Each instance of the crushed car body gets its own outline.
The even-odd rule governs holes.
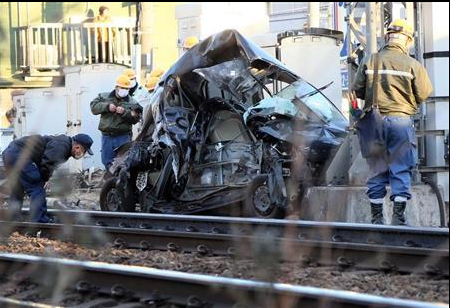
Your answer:
[[[280,62],[234,30],[226,30],[204,40],[188,51],[165,73],[150,100],[150,107],[145,115],[141,131],[136,140],[122,148],[110,171],[114,174],[103,186],[100,201],[102,210],[115,211],[136,211],[136,203],[141,211],[148,212],[187,214],[205,212],[224,207],[236,214],[260,217],[280,217],[298,203],[304,189],[308,185],[320,183],[323,170],[347,135],[347,120],[333,104],[317,89],[291,71]]]

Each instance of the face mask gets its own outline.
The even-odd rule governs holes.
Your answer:
[[[117,95],[122,98],[126,97],[128,95],[129,91],[128,89],[119,88],[117,91]]]
[[[131,87],[134,87],[137,83],[135,79],[131,80]]]

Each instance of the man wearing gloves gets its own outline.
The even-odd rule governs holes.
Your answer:
[[[128,75],[121,75],[116,79],[115,88],[112,92],[99,94],[90,104],[91,110],[94,115],[100,115],[100,120],[98,128],[102,134],[102,162],[108,172],[115,156],[114,150],[124,144],[131,140],[132,129],[132,125],[137,123],[142,112],[142,108],[129,94],[129,90],[132,86]]]

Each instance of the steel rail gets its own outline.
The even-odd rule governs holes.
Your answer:
[[[270,258],[273,262],[284,261],[301,262],[305,264],[334,265],[351,268],[372,269],[410,273],[423,273],[449,276],[449,251],[444,249],[436,249],[368,244],[307,240],[287,237],[281,238],[267,236],[203,233],[199,232],[156,230],[78,225],[47,224],[0,221],[2,227],[0,236],[5,237],[16,231],[26,235],[53,238],[78,243],[84,245],[101,245],[107,243],[119,249],[123,248],[149,250],[165,250],[181,252],[194,252],[207,255],[237,255],[247,258]]]
[[[34,303],[29,301],[25,301],[13,299],[5,297],[0,297],[0,307],[7,308],[61,308],[61,306],[48,305],[44,304]]]
[[[151,307],[165,307],[169,304],[179,305],[176,307],[196,307],[200,308],[213,307],[217,308],[242,307],[267,307],[354,308],[379,308],[383,307],[396,308],[434,308],[442,306],[429,303],[368,295],[351,292],[290,285],[275,283],[244,280],[160,270],[134,266],[126,266],[94,262],[88,262],[13,254],[6,254],[0,253],[0,274],[6,275],[19,272],[26,272],[32,281],[39,284],[43,284],[50,290],[76,290],[84,295],[95,290],[96,294],[108,295],[116,299],[124,298],[147,304]]]
[[[158,230],[227,234],[252,235],[260,235],[265,234],[275,237],[282,237],[288,236],[306,240],[342,242],[411,247],[449,249],[449,228],[404,227],[366,224],[291,220],[246,218],[207,216],[171,215],[136,213],[126,213],[91,211],[78,211],[50,210],[49,215],[61,223],[66,224],[94,225],[125,228],[140,228]],[[29,211],[22,211],[22,219],[26,219]],[[6,217],[0,211],[0,217]]]

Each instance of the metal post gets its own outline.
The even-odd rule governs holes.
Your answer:
[[[347,46],[347,64],[348,76],[348,80],[349,88],[353,81],[352,67],[351,58],[353,53],[352,46],[352,35],[351,26],[349,21],[352,17],[352,9],[350,4],[346,4],[347,16],[347,38],[346,42]]]
[[[108,33],[108,41],[109,39],[108,46],[108,50],[105,51],[108,53],[109,62],[111,63],[114,63],[113,57],[113,53],[112,48],[113,48],[114,40],[112,29],[112,24],[110,24],[107,29]]]
[[[85,27],[87,35],[87,50],[88,64],[92,64],[92,57],[91,35],[92,35],[91,30],[92,28],[88,26],[89,27]]]
[[[423,5],[422,7],[422,2],[418,2],[417,7],[415,11],[416,15],[416,23],[415,27],[417,34],[415,38],[415,59],[417,60],[425,66],[425,63],[423,57],[424,47],[423,32],[422,13]]]
[[[65,63],[64,58],[63,39],[64,38],[63,34],[64,28],[62,24],[58,29],[58,35],[59,39],[58,40],[58,50],[59,54],[58,59],[59,63],[57,63],[61,66],[64,66]]]
[[[93,41],[94,39],[95,58],[95,63],[99,63],[100,62],[99,57],[99,53],[98,34],[98,30],[97,26],[94,26],[94,36]]]
[[[122,64],[126,64],[128,61],[128,55],[129,57],[128,50],[128,41],[126,37],[126,34],[127,28],[122,28],[121,31],[121,42],[122,42],[121,46],[123,53],[122,51],[123,56],[123,60]]]
[[[115,63],[120,63],[122,62],[122,58],[121,53],[119,39],[120,41],[120,36],[119,27],[114,27],[115,39],[113,40],[114,44],[113,43],[114,49],[115,59]]]
[[[20,33],[22,45],[22,66],[27,66],[28,55],[27,52],[27,45],[29,50],[29,44],[27,44],[27,28],[22,28],[24,27],[20,28]]]
[[[70,51],[71,55],[70,58],[69,65],[75,65],[76,63],[76,57],[75,40],[75,36],[74,31],[75,29],[71,26],[69,26],[70,36],[70,44],[71,46]]]
[[[33,38],[33,28],[27,25],[26,29],[27,33],[27,39],[28,55],[27,59],[28,61],[28,65],[31,72],[32,64],[33,66],[34,57],[33,53],[32,48],[34,42]]]
[[[310,28],[319,28],[320,26],[320,2],[309,2],[308,22],[309,29]]]
[[[128,43],[128,47],[130,47],[126,50],[129,50],[129,54],[128,54],[130,59],[129,63],[126,65],[132,65],[132,61],[133,61],[131,57],[132,57],[133,49],[132,44],[133,46],[133,28],[128,28],[128,37],[127,39]]]
[[[103,24],[100,26],[101,32],[101,52],[102,58],[99,60],[103,63],[106,62],[106,49],[105,38],[105,34],[106,34],[104,25]]]
[[[377,52],[377,47],[376,24],[376,3],[374,2],[366,2],[365,5],[366,11],[365,9],[366,15],[366,38],[367,42],[366,51],[366,56]]]

